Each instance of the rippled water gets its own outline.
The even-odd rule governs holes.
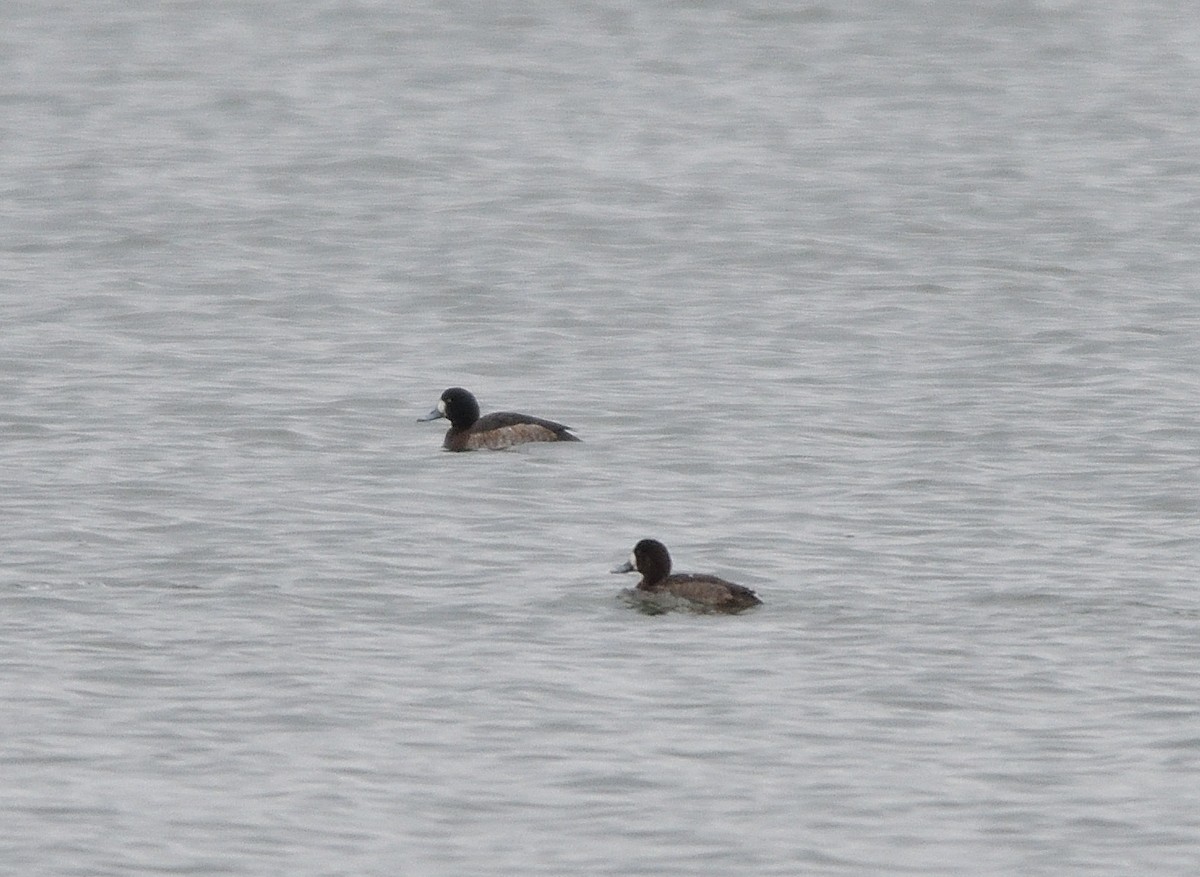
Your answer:
[[[0,519],[1,865],[21,875],[236,874],[1192,874],[1200,854],[1200,489],[1200,157],[1200,24],[1180,4],[962,3],[741,4],[333,4],[6,3],[0,10],[0,229]],[[756,589],[766,605],[742,616],[641,615],[616,598],[631,580],[606,574],[648,535],[668,543],[680,570],[714,572]],[[443,425],[414,422],[453,384],[473,388],[485,410],[520,409],[571,424],[585,441],[472,455],[440,452]]]

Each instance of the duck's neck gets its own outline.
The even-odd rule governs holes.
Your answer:
[[[648,591],[653,590],[669,577],[670,571],[669,563],[665,565],[657,564],[652,564],[643,569],[639,570],[642,574],[642,579],[638,585],[638,589]]]

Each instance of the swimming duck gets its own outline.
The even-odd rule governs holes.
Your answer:
[[[629,561],[611,572],[616,573],[639,572],[643,577],[636,587],[637,591],[652,594],[669,594],[688,601],[696,608],[706,611],[733,613],[761,604],[761,600],[750,589],[708,574],[671,574],[671,560],[667,547],[657,540],[643,539],[635,545]]]
[[[425,416],[418,418],[418,423],[444,418],[449,420],[451,425],[444,437],[443,448],[450,451],[462,451],[482,449],[499,449],[530,442],[565,441],[578,442],[579,438],[569,432],[569,427],[559,423],[527,415],[507,412],[491,413],[481,417],[478,402],[472,393],[460,387],[452,387],[443,392],[435,409]]]

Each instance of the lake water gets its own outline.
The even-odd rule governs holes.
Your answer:
[[[1200,852],[1200,20],[1186,3],[968,2],[729,3],[7,2],[0,6],[0,696],[0,871],[28,876],[164,875],[1193,875]],[[607,575],[644,536],[664,540],[681,570],[714,572],[756,589],[765,605],[743,616],[640,615],[617,597],[634,579]],[[444,425],[416,422],[452,384],[473,389],[485,410],[516,409],[570,423],[584,442],[463,455],[440,451]]]

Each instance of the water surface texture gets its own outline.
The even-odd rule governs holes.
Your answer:
[[[173,874],[406,875],[1194,875],[1200,851],[1200,17],[1185,3],[968,2],[726,3],[6,2],[0,13],[0,871],[34,877]],[[756,589],[766,605],[742,616],[639,615],[616,596],[632,579],[607,574],[645,536],[665,541],[682,571],[711,572]],[[440,451],[444,424],[415,422],[453,384],[473,389],[485,410],[521,410],[572,425],[584,442],[464,455]]]

